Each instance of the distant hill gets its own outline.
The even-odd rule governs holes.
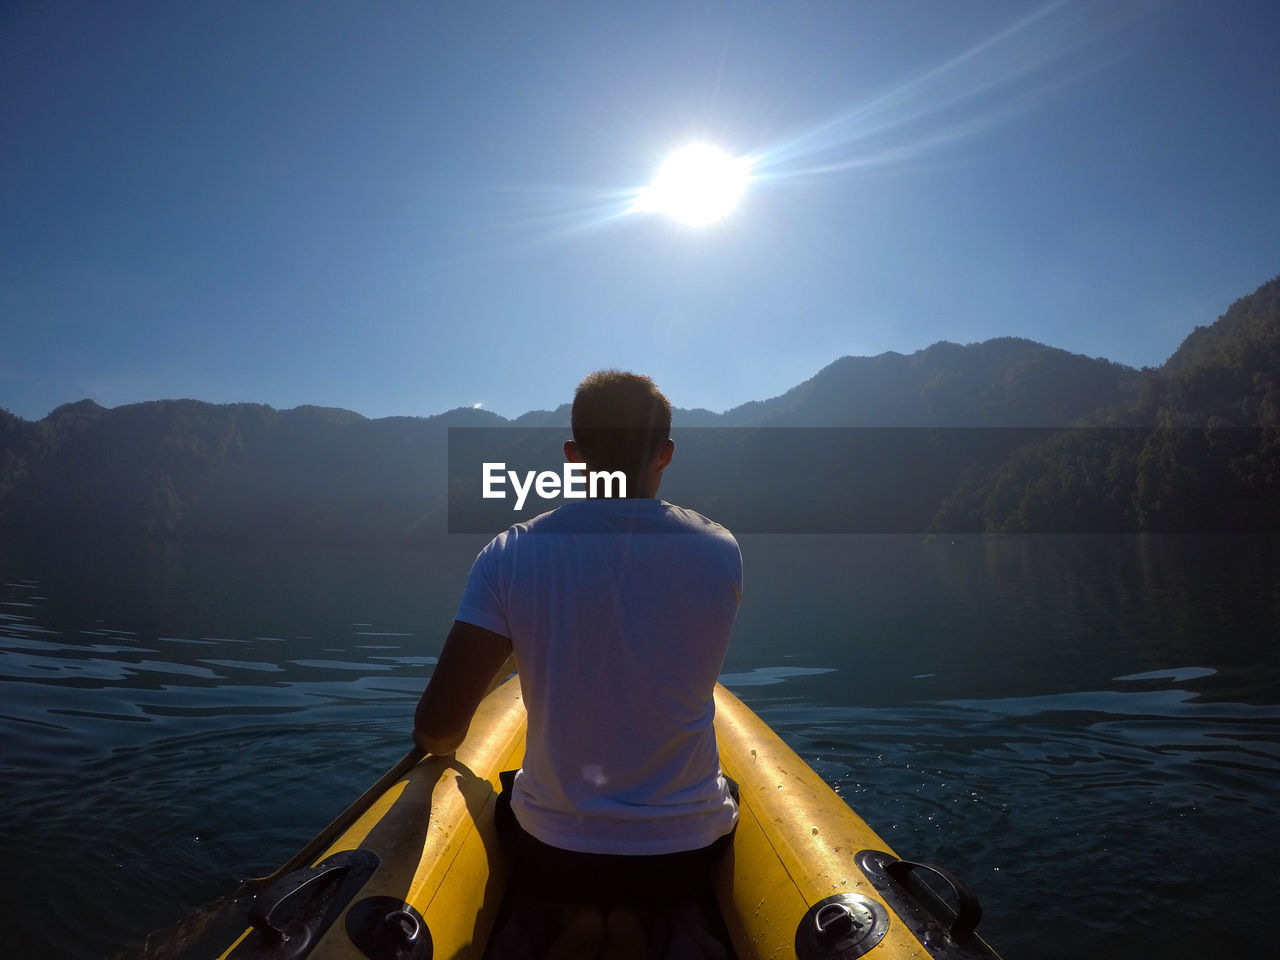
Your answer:
[[[35,424],[6,415],[0,422],[0,525],[10,529],[91,531],[112,534],[210,539],[266,539],[348,541],[401,541],[446,493],[443,462],[448,427],[505,423],[493,413],[463,408],[434,417],[370,420],[349,411],[307,406],[285,411],[249,404],[218,405],[182,400],[143,403],[107,410],[89,401],[63,406]]]
[[[883,427],[1063,427],[1136,394],[1142,377],[1137,370],[1102,359],[1093,359],[1011,336],[963,346],[942,341],[908,356],[892,352],[873,357],[843,357],[780,397],[735,407],[724,414],[720,425]]]
[[[841,358],[780,396],[725,411],[676,410],[677,458],[662,491],[739,529],[941,531],[1280,529],[1280,277],[1232,305],[1215,324],[1194,330],[1163,367],[1141,371],[1014,337],[967,345],[938,343],[915,353]],[[188,400],[159,401],[106,409],[87,399],[61,407],[34,423],[0,410],[0,529],[208,539],[414,542],[445,529],[450,490],[448,432],[452,426],[555,431],[546,446],[554,453],[569,421],[569,405],[510,419],[464,407],[432,417],[368,419],[350,411],[309,406],[283,411],[256,404],[215,405]]]

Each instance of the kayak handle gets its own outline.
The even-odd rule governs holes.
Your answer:
[[[932,863],[897,859],[885,864],[884,868],[887,873],[905,886],[911,873],[916,870],[925,870],[938,876],[950,887],[957,899],[957,907],[955,916],[948,930],[948,937],[954,941],[961,942],[972,936],[981,920],[982,912],[981,905],[976,895],[953,874],[944,868]]]
[[[317,934],[317,926],[327,926],[333,916],[372,874],[380,861],[371,851],[352,850],[338,853],[313,867],[304,869],[285,875],[255,899],[248,916],[249,922],[268,944],[282,944],[300,936],[306,939]]]
[[[950,956],[970,958],[994,958],[998,957],[975,932],[983,913],[977,896],[949,870],[932,863],[902,860],[886,852],[868,849],[856,853],[854,861],[884,901],[921,942],[945,942]],[[950,888],[956,903],[954,907],[922,878],[925,873],[937,878]]]
[[[289,937],[284,928],[284,923],[276,918],[287,902],[307,897],[321,885],[347,871],[350,867],[343,863],[309,869],[289,876],[296,884],[291,883],[283,892],[274,891],[277,895],[268,901],[258,900],[249,914],[250,924],[272,943],[288,942]]]

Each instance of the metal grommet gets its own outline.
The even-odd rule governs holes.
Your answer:
[[[806,913],[798,925],[795,938],[795,949],[797,960],[852,960],[865,954],[882,940],[889,926],[889,913],[879,902],[857,894],[844,893],[831,896],[814,904]]]

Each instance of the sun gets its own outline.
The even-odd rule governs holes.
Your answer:
[[[637,211],[662,213],[690,226],[703,226],[722,219],[735,208],[750,180],[751,160],[743,158],[735,158],[717,148],[704,144],[692,144],[672,153],[662,164],[652,184],[642,191],[634,206]]]

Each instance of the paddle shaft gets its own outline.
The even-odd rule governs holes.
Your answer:
[[[374,801],[405,776],[426,754],[415,746],[352,804],[340,814],[302,849],[270,876],[247,879],[236,892],[235,898],[255,895],[285,875],[294,871],[310,865],[319,854],[363,815]]]
[[[415,746],[356,800],[289,860],[270,876],[247,879],[235,893],[236,898],[255,895],[289,873],[310,865],[318,855],[361,817],[379,797],[405,776],[427,755]],[[486,696],[498,687],[515,667],[514,653],[495,674],[486,691]]]

